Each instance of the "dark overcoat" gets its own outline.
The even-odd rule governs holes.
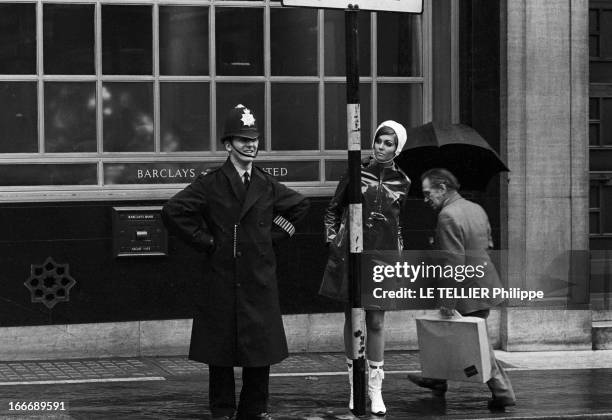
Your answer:
[[[276,273],[276,259],[272,242],[291,236],[294,230],[293,224],[305,215],[309,206],[308,199],[288,188],[257,167],[253,166],[250,186],[247,191],[229,158],[222,167],[197,177],[195,181],[168,201],[161,213],[169,230],[196,248],[206,252],[209,260],[195,296],[196,304],[189,355],[190,359],[214,365],[256,367],[277,363],[287,357],[288,352],[279,303]]]

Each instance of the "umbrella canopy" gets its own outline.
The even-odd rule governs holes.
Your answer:
[[[490,178],[502,171],[510,171],[498,155],[478,132],[469,126],[462,124],[440,126],[430,123],[407,130],[407,141],[401,153],[395,160],[396,164],[409,176],[412,181],[411,193],[421,194],[420,176],[426,171],[432,168],[445,168],[449,170],[458,178],[462,190],[485,190]]]

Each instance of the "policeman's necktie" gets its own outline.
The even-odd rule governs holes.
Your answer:
[[[244,172],[243,176],[243,180],[244,184],[246,190],[248,190],[250,183],[249,174],[248,172]]]

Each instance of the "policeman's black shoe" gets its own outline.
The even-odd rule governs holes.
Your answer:
[[[214,416],[213,415],[212,420],[234,420],[234,416],[223,415],[221,416]]]
[[[424,378],[418,375],[412,374],[408,374],[407,377],[410,381],[417,385],[421,387],[426,388],[431,390],[433,395],[439,397],[444,397],[448,389],[447,382],[444,380],[428,378]]]
[[[272,416],[269,413],[265,412],[261,412],[263,413],[255,414],[241,415],[240,412],[236,418],[236,420],[274,420]]]
[[[505,411],[505,407],[516,405],[516,400],[505,397],[500,397],[496,398],[495,395],[492,399],[488,400],[487,406],[490,411]]]

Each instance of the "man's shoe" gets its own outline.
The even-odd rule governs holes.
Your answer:
[[[407,377],[410,381],[417,385],[421,387],[426,388],[431,390],[433,395],[440,397],[444,397],[448,389],[447,382],[443,380],[428,378],[424,378],[418,375],[412,374],[408,374]]]
[[[234,420],[234,416],[223,415],[223,416],[212,417],[212,420]]]
[[[505,407],[512,406],[516,405],[516,401],[512,399],[508,398],[498,398],[494,397],[488,401],[487,406],[489,410],[494,411],[505,411]]]

